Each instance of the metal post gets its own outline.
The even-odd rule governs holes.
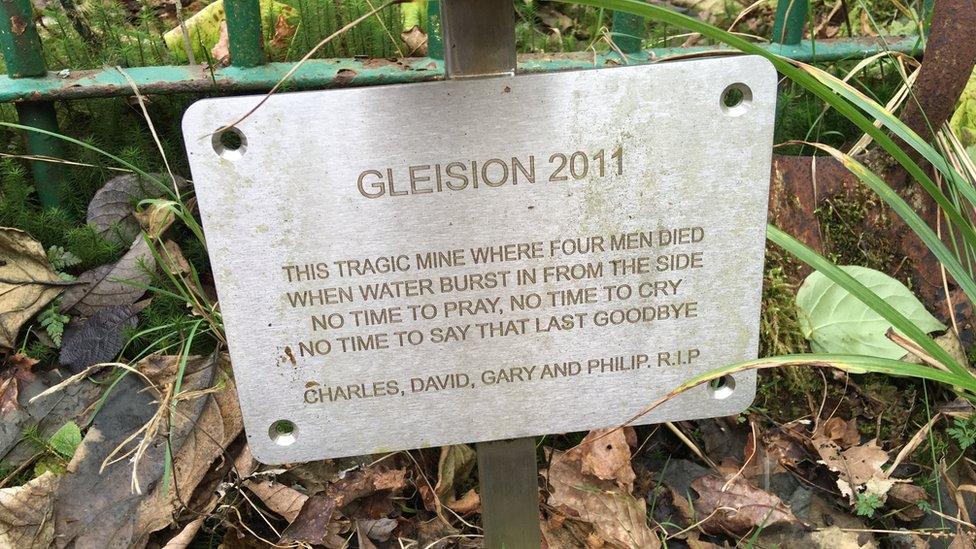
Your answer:
[[[632,54],[641,51],[642,47],[642,39],[644,35],[644,19],[640,16],[624,12],[617,11],[613,13],[612,26],[612,38],[615,45],[625,54]]]
[[[541,542],[539,518],[538,471],[534,438],[529,437],[504,441],[477,443],[480,494],[482,503],[482,520],[485,531],[484,546],[488,549],[539,549]],[[515,13],[511,0],[442,0],[441,5],[441,30],[443,34],[446,77],[451,78],[483,77],[514,74],[516,67],[515,32]]]
[[[224,7],[228,29],[229,47],[232,65],[237,67],[246,68],[258,66],[264,64],[265,60],[263,45],[261,18],[261,9],[259,0],[224,0]]]
[[[46,76],[46,70],[39,36],[34,25],[33,8],[30,0],[0,0],[0,49],[2,49],[9,77],[14,79]],[[31,161],[31,167],[40,203],[46,209],[60,206],[61,185],[64,177],[62,165],[43,161]],[[52,102],[35,102],[31,103],[17,103],[18,120],[21,124],[59,134],[56,111]],[[25,132],[26,150],[31,155],[63,158],[65,153],[63,140],[35,132]]]
[[[444,60],[444,50],[441,26],[441,4],[440,0],[429,0],[428,4],[427,21],[428,51],[428,57],[433,59]]]
[[[803,30],[808,10],[808,0],[779,0],[777,7],[772,34],[772,42],[781,44],[794,46],[800,44],[803,36]]]

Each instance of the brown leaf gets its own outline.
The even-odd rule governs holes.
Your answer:
[[[164,244],[163,249],[160,254],[163,268],[172,275],[177,276],[185,275],[191,273],[190,265],[178,244],[171,240],[167,240]]]
[[[183,394],[202,391],[212,386],[219,376],[224,389],[182,400],[177,405],[173,424],[160,426],[136,465],[124,458],[103,468],[104,460],[135,431],[161,412],[164,420],[169,417],[167,408],[160,409],[155,397],[134,374],[124,377],[109,395],[70,463],[58,489],[55,522],[57,547],[143,547],[151,533],[171,525],[174,514],[197,485],[226,447],[243,429],[232,377],[227,377],[225,364],[219,364],[216,358],[190,357],[183,379]],[[172,443],[172,480],[167,487],[162,480],[168,438]],[[133,492],[133,466],[142,492]],[[135,441],[122,447],[130,449],[143,439],[138,436]]]
[[[480,510],[480,504],[481,502],[479,494],[472,488],[459,499],[446,502],[446,506],[459,515],[465,515],[477,512]]]
[[[219,39],[215,45],[211,48],[211,56],[216,64],[223,66],[228,66],[231,62],[231,56],[229,48],[229,35],[226,20],[221,22]]]
[[[473,471],[476,464],[477,456],[474,450],[469,445],[453,445],[442,447],[438,464],[438,479],[434,489],[437,499],[434,506],[437,513],[444,518],[440,506],[445,505],[453,509],[457,504],[456,485],[469,477]]]
[[[308,499],[308,496],[292,488],[274,481],[266,481],[247,480],[242,484],[262,501],[270,510],[283,518],[290,524],[297,518],[302,508]]]
[[[626,434],[625,429],[614,428],[610,429],[599,429],[590,431],[577,447],[570,451],[579,452],[582,464],[582,472],[604,480],[614,480],[623,491],[630,493],[633,489],[633,484],[636,476],[631,465],[631,453]]]
[[[175,203],[171,201],[161,200],[155,200],[137,210],[134,215],[143,231],[153,240],[158,240],[172,224],[176,218],[173,208]]]
[[[96,193],[88,207],[87,216],[87,223],[94,227],[97,234],[119,244],[128,244],[139,234],[139,224],[134,214],[137,205],[141,200],[156,198],[164,195],[165,191],[156,184],[136,174],[124,174],[110,179]],[[173,181],[168,174],[149,174],[162,182],[172,185]],[[185,188],[188,184],[185,179],[176,176],[176,188]]]
[[[822,434],[831,440],[835,442],[842,448],[848,448],[860,443],[860,436],[855,417],[848,421],[835,416],[830,418],[820,426]]]
[[[336,531],[333,519],[337,511],[354,501],[382,492],[392,494],[400,491],[406,487],[406,469],[382,469],[375,467],[361,471],[352,472],[344,478],[329,485],[324,494],[319,494],[309,497],[294,520],[283,532],[280,540],[281,544],[298,543],[305,543],[313,545],[327,545],[326,540],[336,535]]]
[[[824,436],[815,434],[812,440],[813,445],[824,463],[831,470],[839,474],[838,485],[842,493],[846,495],[853,500],[855,492],[869,481],[876,478],[883,479],[884,475],[880,467],[889,459],[887,453],[877,445],[876,438],[864,444],[842,450],[838,444]]]
[[[88,319],[73,318],[65,330],[58,360],[60,364],[68,367],[75,374],[92,365],[113,360],[124,347],[126,340],[126,329],[135,328],[138,320],[137,316],[142,307],[130,305],[120,305],[101,308]]]
[[[24,232],[16,229],[0,227],[0,349],[11,349],[15,347],[18,333],[22,325],[62,292],[68,285],[51,268],[42,245]]]
[[[401,33],[401,37],[407,47],[407,50],[404,55],[408,57],[416,56],[421,57],[427,55],[428,47],[428,36],[417,26]]]
[[[0,416],[5,416],[15,410],[21,409],[18,400],[21,389],[28,383],[34,381],[35,377],[31,370],[38,361],[22,354],[17,354],[8,358],[0,374]]]
[[[144,238],[137,237],[128,251],[117,263],[99,266],[80,275],[77,280],[78,284],[70,289],[64,294],[61,305],[61,310],[89,318],[102,307],[133,304],[146,292],[145,288],[152,280],[151,272],[155,270],[155,260]]]
[[[887,492],[888,499],[886,500],[887,507],[896,510],[896,516],[902,520],[911,521],[920,519],[925,516],[925,512],[919,507],[919,503],[928,501],[928,495],[924,489],[916,485],[908,483],[895,483]]]
[[[60,478],[49,471],[23,485],[15,487],[0,489],[0,547],[12,549],[29,549],[50,547],[54,541],[55,531],[53,518],[54,510],[54,494],[57,489]]]
[[[636,498],[613,481],[601,479],[583,472],[581,457],[584,452],[572,450],[564,453],[554,451],[548,476],[551,487],[548,503],[568,516],[591,524],[596,534],[603,540],[624,547],[660,548],[660,541],[647,524],[645,500]]]
[[[754,486],[741,476],[731,476],[733,480],[729,482],[730,476],[726,475],[722,476],[711,474],[692,481],[692,487],[700,496],[693,502],[699,517],[709,517],[700,525],[703,531],[714,534],[725,533],[741,534],[757,527],[768,527],[779,524],[799,524],[800,522],[788,507],[776,496]]]
[[[290,45],[293,37],[297,30],[296,26],[289,23],[286,13],[283,12],[279,14],[274,27],[274,34],[272,39],[269,44],[271,52],[285,52]]]
[[[974,543],[972,536],[964,530],[961,526],[957,526],[957,530],[956,535],[953,540],[946,549],[976,549],[976,543]]]

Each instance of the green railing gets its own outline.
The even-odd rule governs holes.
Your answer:
[[[0,0],[0,44],[9,74],[0,76],[0,102],[15,102],[20,124],[52,132],[59,132],[54,101],[132,95],[134,89],[127,76],[143,94],[222,93],[269,90],[294,66],[290,63],[267,63],[262,41],[261,12],[258,0],[224,0],[232,66],[212,70],[202,66],[155,66],[126,68],[124,75],[117,69],[47,72],[41,41],[35,28],[31,0]],[[290,79],[289,89],[317,89],[346,86],[359,86],[439,80],[444,77],[443,50],[440,33],[440,1],[428,3],[429,57],[395,61],[347,59],[312,59],[303,64]],[[884,50],[918,53],[919,37],[833,39],[812,41],[801,39],[808,10],[807,0],[779,0],[772,39],[765,47],[777,54],[803,61],[831,61],[866,57]],[[669,48],[642,49],[643,19],[626,13],[614,13],[612,35],[617,50],[597,55],[587,52],[519,56],[520,72],[543,72],[600,67],[623,62],[637,64],[719,49],[715,47]],[[42,206],[56,208],[63,175],[61,164],[36,160],[30,163]],[[63,158],[65,154],[62,140],[37,132],[26,132],[26,148],[29,155]]]

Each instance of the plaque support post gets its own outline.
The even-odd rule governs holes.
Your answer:
[[[482,521],[484,528],[484,546],[488,549],[537,549],[541,543],[539,519],[538,470],[534,437],[477,443],[480,493],[482,504]],[[450,79],[510,75],[516,70],[515,15],[511,0],[441,0],[441,21],[446,77]]]

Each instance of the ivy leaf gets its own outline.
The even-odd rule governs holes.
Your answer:
[[[810,341],[812,349],[816,352],[866,355],[897,360],[906,355],[906,351],[884,335],[892,326],[878,314],[847,291],[819,272],[814,272],[803,282],[796,296],[796,303],[800,312],[800,323],[804,336]],[[879,271],[859,266],[842,266],[843,270],[874,292],[922,330],[928,333],[947,329],[944,325],[927,311],[922,303],[899,281]]]

